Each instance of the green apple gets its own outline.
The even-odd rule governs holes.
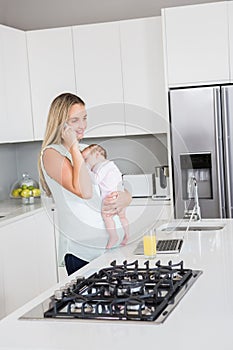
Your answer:
[[[33,196],[35,197],[39,197],[41,193],[40,189],[36,188],[35,187],[32,191]]]
[[[21,190],[19,193],[19,189],[14,189],[11,194],[13,197],[19,197],[20,195]]]
[[[22,197],[26,198],[30,197],[30,195],[31,191],[28,189],[23,189],[20,194]]]

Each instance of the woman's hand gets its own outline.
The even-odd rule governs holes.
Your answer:
[[[117,192],[118,191],[113,192],[104,198],[106,199],[103,200],[102,209],[103,213],[106,215],[111,215],[118,214],[119,211],[123,209],[129,205],[132,199],[131,195],[126,189],[125,191],[121,191]]]
[[[77,145],[78,141],[77,142],[77,137],[75,132],[66,122],[62,130],[62,138],[64,141],[65,146],[70,150],[72,146]]]

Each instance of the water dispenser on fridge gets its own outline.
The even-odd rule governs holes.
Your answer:
[[[192,182],[194,178],[197,184],[198,192],[198,199],[213,199],[212,177],[211,152],[206,153],[194,153],[180,154],[181,179],[182,187],[182,198],[184,201],[185,207],[185,211],[191,210],[194,206],[195,196],[195,192],[193,191]]]

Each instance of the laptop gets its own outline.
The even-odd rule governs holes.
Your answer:
[[[156,244],[156,250],[158,254],[176,254],[180,252],[183,243],[183,239],[179,238],[177,239],[168,239],[158,240]],[[136,255],[144,255],[143,242],[144,241],[140,241],[137,246],[133,253]]]

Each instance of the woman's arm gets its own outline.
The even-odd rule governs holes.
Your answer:
[[[43,161],[46,172],[51,177],[66,189],[71,192],[82,198],[87,199],[92,198],[92,185],[89,173],[81,153],[79,150],[78,145],[74,131],[70,128],[66,128],[63,134],[63,138],[70,152],[72,158],[73,164],[65,157],[55,150],[47,148],[44,152],[43,157]]]
[[[102,210],[106,215],[108,214],[113,215],[111,214],[116,214],[121,210],[129,205],[132,199],[132,197],[130,193],[126,190],[122,191],[116,192],[113,192],[109,195],[103,200]]]

